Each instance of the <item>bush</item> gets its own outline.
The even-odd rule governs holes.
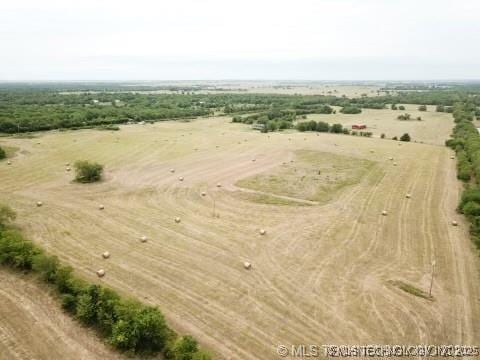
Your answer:
[[[398,106],[397,108],[396,104],[391,104],[391,110],[398,110]]]
[[[411,139],[409,134],[408,133],[404,133],[400,138],[400,141],[409,142]]]
[[[398,120],[404,120],[402,121],[410,120],[411,115],[407,113],[403,114],[402,114],[398,116],[397,117]]]
[[[177,360],[192,360],[193,356],[198,350],[198,345],[196,340],[192,336],[187,335],[182,337],[177,338],[172,347],[172,351],[173,355],[172,359]]]
[[[393,140],[397,141],[399,139],[397,138],[399,137],[396,136],[392,137],[392,139]]]
[[[436,112],[445,112],[445,106],[441,105],[437,105],[436,108]]]
[[[334,133],[342,133],[343,129],[343,128],[342,124],[340,124],[336,123],[338,124],[333,124],[330,129],[331,132]]]
[[[385,139],[386,136],[383,132],[380,137],[381,139]]]
[[[141,306],[139,303],[131,301],[121,301],[116,308],[118,320],[113,327],[109,342],[120,349],[138,352],[154,352],[163,350],[169,334],[169,332],[162,314],[155,308]]]
[[[55,282],[56,278],[56,274],[59,267],[59,262],[57,257],[43,254],[39,254],[34,256],[33,260],[32,265],[33,270],[39,273],[44,280],[48,282]]]
[[[401,105],[397,107],[399,108],[398,109],[402,111],[406,110],[405,109],[405,106]]]
[[[0,160],[5,159],[6,157],[6,153],[4,149],[0,147]]]
[[[316,131],[321,132],[328,132],[330,129],[330,125],[328,123],[321,121],[317,122]]]
[[[427,111],[427,106],[425,105],[421,105],[418,107],[418,111]]]
[[[6,205],[0,204],[0,230],[5,227],[8,223],[16,219],[16,214],[10,207]]]
[[[361,108],[359,108],[353,105],[348,105],[344,107],[340,110],[341,113],[346,114],[358,114],[362,112]]]
[[[101,180],[103,170],[103,166],[97,163],[87,161],[78,161],[74,164],[76,171],[76,181],[82,183],[88,183],[95,182]]]
[[[466,215],[476,216],[480,216],[480,204],[476,202],[472,201],[468,201],[462,208],[462,212]]]
[[[23,270],[28,270],[32,269],[33,258],[42,252],[29,241],[26,241],[21,235],[21,234],[13,230],[6,230],[1,232],[0,233],[0,264],[11,266],[11,267]]]

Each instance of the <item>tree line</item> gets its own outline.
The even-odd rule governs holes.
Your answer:
[[[177,334],[167,325],[163,315],[157,307],[147,306],[134,299],[123,298],[113,290],[103,286],[89,283],[75,275],[72,268],[61,263],[57,257],[49,255],[32,242],[24,238],[22,234],[8,226],[9,222],[13,221],[17,215],[8,206],[0,205],[0,265],[6,266],[19,271],[37,274],[39,278],[55,289],[60,298],[63,309],[83,324],[94,329],[114,347],[120,350],[133,354],[142,354],[146,355],[162,352],[166,359],[179,360],[210,360],[211,356],[206,352],[198,347],[197,341],[191,336],[181,336]]]
[[[457,103],[453,107],[453,116],[456,124],[450,139],[446,141],[446,145],[455,150],[457,159],[457,178],[461,180],[465,183],[464,190],[458,207],[458,211],[466,216],[470,223],[470,233],[473,241],[478,248],[480,248],[480,137],[478,131],[472,122],[476,109],[476,105],[470,102]]]
[[[128,91],[126,86],[107,84],[93,84],[91,89],[103,89],[92,92],[85,91],[85,87],[80,83],[76,89],[73,84],[36,86],[4,85],[0,86],[0,132],[10,133],[59,129],[72,129],[96,126],[121,124],[131,122],[192,118],[221,113],[230,114],[234,116],[260,113],[268,117],[268,113],[277,111],[294,112],[298,115],[315,114],[328,114],[336,112],[331,106],[337,106],[341,108],[340,112],[347,114],[358,114],[364,109],[383,109],[390,103],[392,108],[402,110],[403,105],[396,106],[400,103],[420,104],[420,110],[426,109],[425,104],[436,105],[439,112],[453,112],[452,104],[467,101],[480,107],[480,89],[475,88],[443,90],[407,91],[383,96],[350,98],[332,95],[295,95],[273,94],[237,93],[203,94],[193,93],[169,93],[155,94],[135,91]],[[288,116],[277,117],[273,119],[260,118],[265,123],[274,120],[267,127],[285,128],[289,125],[282,120],[289,121]],[[475,109],[475,115],[480,117],[480,110]],[[243,121],[252,120],[246,116],[242,116]],[[68,92],[61,91],[67,87]]]

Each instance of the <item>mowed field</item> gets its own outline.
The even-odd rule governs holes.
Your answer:
[[[423,142],[427,144],[443,145],[451,132],[452,127],[451,114],[439,112],[435,112],[435,106],[427,106],[427,111],[418,111],[418,105],[405,104],[405,110],[398,110],[394,111],[387,109],[362,109],[362,113],[353,115],[351,114],[343,114],[339,112],[340,107],[334,107],[338,113],[329,115],[321,114],[313,114],[307,116],[308,120],[324,121],[330,123],[340,123],[350,129],[353,124],[363,124],[367,125],[367,131],[372,132],[374,137],[380,137],[382,133],[389,139],[395,136],[398,138],[405,133],[409,133],[412,137],[412,141]],[[407,113],[411,115],[411,120],[405,121],[397,120],[397,116]],[[416,117],[421,117],[422,121],[417,121]],[[438,127],[438,129],[431,129],[434,127]]]
[[[426,144],[327,134],[289,132],[262,134],[222,117],[185,122],[162,122],[151,125],[124,125],[119,132],[95,131],[49,132],[32,139],[2,138],[0,143],[17,149],[10,165],[0,162],[0,201],[8,203],[19,213],[16,223],[30,238],[71,265],[85,278],[113,287],[124,294],[136,296],[145,303],[158,305],[177,332],[192,334],[219,359],[279,359],[276,349],[279,344],[480,344],[479,263],[468,236],[467,224],[455,211],[461,189],[450,150],[442,145],[454,126],[450,116],[429,116],[425,122],[403,122],[397,132],[396,111],[368,110],[367,114],[378,115],[378,131],[398,136],[408,131],[413,139]],[[105,179],[102,183],[84,185],[73,183],[73,172],[65,172],[65,164],[80,159],[95,160],[105,165]],[[2,320],[0,324],[0,347],[35,354],[39,343],[11,340],[15,335]],[[428,292],[432,261],[437,261],[432,301],[401,290],[397,284],[403,283]],[[3,299],[21,283],[2,278],[1,307],[9,306]],[[36,305],[25,302],[11,303],[12,312],[35,312]],[[32,317],[18,315],[18,326],[27,327]],[[52,323],[36,322],[39,334]],[[104,268],[107,276],[98,280],[94,271]],[[101,253],[108,250],[113,256],[103,261]],[[244,260],[252,264],[251,271],[243,268]],[[150,239],[145,243],[138,241],[143,234]],[[451,225],[452,219],[460,222],[458,228]],[[336,114],[325,121],[336,122]],[[43,201],[43,207],[34,206],[37,201]],[[32,303],[40,301],[27,295]]]

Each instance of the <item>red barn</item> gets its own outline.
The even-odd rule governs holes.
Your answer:
[[[356,129],[358,130],[365,129],[368,127],[364,124],[354,124],[353,126],[352,124],[352,129]]]

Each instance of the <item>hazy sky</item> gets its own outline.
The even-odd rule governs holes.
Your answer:
[[[0,80],[105,80],[238,79],[309,79],[313,80],[404,79],[480,79],[480,0],[175,0],[165,1],[129,0],[62,0],[0,0]]]

